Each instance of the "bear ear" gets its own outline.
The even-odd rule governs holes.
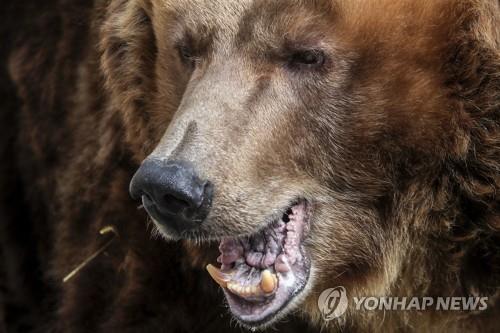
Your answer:
[[[105,9],[104,20],[99,31],[100,67],[104,77],[104,84],[110,96],[110,107],[117,109],[122,116],[126,130],[126,139],[135,153],[144,154],[145,144],[148,140],[147,135],[147,130],[149,114],[147,110],[152,99],[155,86],[154,79],[155,75],[154,71],[157,54],[156,40],[151,20],[151,3],[147,0],[111,0]]]

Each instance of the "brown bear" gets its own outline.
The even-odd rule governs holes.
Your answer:
[[[495,331],[498,317],[500,204],[500,6],[497,0],[388,1],[348,0],[228,1],[174,0],[16,1],[6,2],[2,32],[7,47],[2,50],[2,141],[1,208],[1,319],[6,329],[64,332],[139,332],[226,331],[234,327],[204,266],[221,287],[232,316],[242,325],[254,328],[268,327],[296,310],[317,325],[346,331],[429,331],[470,329]],[[486,311],[357,311],[351,304],[343,321],[323,321],[317,302],[323,290],[342,285],[350,296],[488,296]],[[116,229],[118,236],[98,235],[108,225]],[[61,280],[82,263],[86,263],[66,284]],[[282,329],[305,329],[299,322],[293,322]],[[128,198],[129,181],[136,170],[129,191],[143,205]],[[220,269],[214,266],[218,245]],[[146,211],[152,221],[146,229]]]
[[[207,270],[222,288],[232,315],[245,326],[266,327],[297,308],[323,326],[365,331],[382,330],[498,330],[496,296],[499,292],[500,170],[500,7],[498,0],[388,1],[338,0],[298,1],[176,1],[151,1],[151,6],[127,7],[128,20],[121,15],[105,29],[109,34],[103,59],[109,87],[118,92],[124,75],[131,75],[129,67],[117,69],[126,56],[129,63],[147,63],[141,38],[135,39],[135,57],[122,46],[132,33],[137,35],[138,12],[144,10],[152,23],[156,57],[150,76],[158,81],[142,80],[154,85],[155,97],[149,115],[135,112],[133,107],[122,106],[132,123],[164,123],[162,111],[169,103],[173,85],[164,81],[170,76],[185,84],[181,102],[162,138],[134,176],[130,186],[133,197],[140,199],[161,235],[170,240],[186,239],[202,243],[219,242],[220,256]],[[352,303],[342,321],[324,321],[317,306],[322,291],[341,285],[350,297],[378,296],[423,297],[457,297],[482,302],[481,311],[369,311],[357,310]],[[183,63],[185,72],[172,74],[171,63]],[[124,102],[135,98],[128,93],[116,97]],[[146,135],[139,128],[131,137]],[[178,53],[167,62],[173,48]]]

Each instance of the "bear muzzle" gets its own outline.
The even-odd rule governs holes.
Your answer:
[[[130,184],[130,193],[133,199],[141,199],[145,209],[154,221],[163,229],[174,236],[179,236],[185,231],[192,230],[199,227],[209,213],[213,194],[213,186],[211,182],[200,179],[192,165],[185,161],[166,161],[155,159],[146,159],[142,164],[133,177]]]

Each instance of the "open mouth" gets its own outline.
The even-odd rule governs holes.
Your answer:
[[[211,276],[223,289],[230,308],[234,316],[245,325],[252,326],[259,326],[273,320],[304,288],[309,277],[311,263],[303,245],[304,238],[308,235],[310,210],[306,201],[301,201],[288,208],[281,218],[262,230],[251,236],[235,238],[226,238],[221,241],[219,248],[221,254],[217,260],[220,265],[220,269],[208,264],[207,269]]]

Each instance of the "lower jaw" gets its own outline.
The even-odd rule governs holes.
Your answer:
[[[307,267],[304,271],[296,273],[291,273],[286,277],[281,273],[277,273],[278,286],[274,292],[269,298],[259,301],[248,301],[232,292],[224,287],[224,293],[230,309],[234,317],[242,324],[249,327],[256,327],[268,325],[284,315],[288,307],[297,297],[302,292],[306,285],[309,278],[310,269],[308,262]]]
[[[309,207],[305,201],[301,201],[288,210],[290,219],[286,222],[280,220],[260,233],[248,238],[240,238],[222,241],[220,247],[222,255],[217,260],[223,264],[220,270],[209,264],[207,268],[212,276],[223,288],[230,309],[235,318],[245,326],[257,327],[269,324],[284,313],[291,302],[302,292],[309,278],[311,263],[303,244],[303,240],[309,230]],[[239,243],[247,247],[255,241],[261,235],[265,237],[271,235],[271,241],[266,243],[266,247],[271,243],[271,248],[281,241],[275,254],[267,247],[264,256],[255,258],[253,249],[244,249],[242,255],[238,253]],[[228,251],[227,247],[228,243],[233,245]],[[277,242],[273,241],[277,238]]]

